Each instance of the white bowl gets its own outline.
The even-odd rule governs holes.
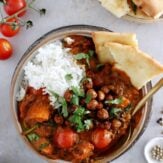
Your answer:
[[[156,146],[156,145],[160,145],[163,149],[163,137],[157,137],[152,139],[146,144],[146,145],[144,149],[144,154],[146,159],[148,163],[162,163],[162,161],[158,161],[153,159],[152,156],[151,152],[152,148]]]

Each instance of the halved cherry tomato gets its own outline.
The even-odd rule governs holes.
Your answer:
[[[93,143],[95,147],[95,148],[102,149],[106,147],[111,143],[112,139],[112,132],[109,131],[105,129],[99,128],[95,129],[92,133],[92,137],[91,138]]]
[[[6,22],[9,23],[15,23],[15,26],[13,26],[9,24],[3,24],[0,26],[1,28],[1,32],[4,36],[9,37],[11,37],[15,35],[19,32],[20,28],[20,26],[18,24],[18,20],[15,18],[11,18],[13,19],[10,19]]]
[[[0,60],[4,60],[7,59],[12,55],[13,51],[12,45],[5,39],[1,38],[0,39]]]
[[[25,0],[6,0],[6,4],[4,4],[4,9],[8,15],[10,15],[14,14],[23,8],[27,6],[25,5],[27,5]],[[26,11],[21,12],[18,16],[22,16],[26,13],[25,12]]]
[[[58,127],[54,135],[54,143],[60,148],[68,149],[69,148],[73,146],[76,141],[77,137],[77,135],[72,129],[68,128],[66,128]]]

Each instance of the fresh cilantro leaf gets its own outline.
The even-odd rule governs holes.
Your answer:
[[[51,90],[48,91],[57,99],[59,98],[59,94],[58,94],[53,91],[49,91]]]
[[[60,97],[59,98],[59,102],[61,105],[61,113],[62,113],[64,117],[68,117],[68,114],[67,103],[65,99],[66,98]]]
[[[122,111],[120,108],[111,108],[110,112],[109,113],[111,118],[117,117],[115,118],[119,117],[119,116]]]
[[[74,58],[77,60],[85,59],[87,64],[88,64],[89,67],[90,65],[89,61],[90,59],[94,54],[94,52],[95,51],[89,50],[88,54],[86,53],[80,53],[75,55]]]
[[[66,81],[71,81],[73,78],[72,74],[66,74],[65,77]]]
[[[39,146],[39,151],[41,151],[48,146],[49,146],[49,143],[44,143]]]
[[[75,105],[79,105],[79,97],[75,95],[73,95],[71,101],[71,103]]]
[[[121,96],[120,98],[118,98],[111,100],[107,100],[106,99],[105,104],[121,104],[123,101]]]
[[[77,60],[85,59],[88,58],[88,54],[84,53],[79,53],[77,54],[73,57]]]
[[[30,142],[33,142],[39,140],[40,137],[38,137],[40,136],[34,133],[30,133],[32,134],[28,134],[27,137]]]
[[[61,104],[61,113],[62,113],[64,117],[68,117],[67,103],[64,97],[59,96],[58,94],[52,91],[49,92],[58,100],[59,104]]]
[[[85,93],[84,95],[84,90],[78,87],[76,87],[72,86],[71,88],[74,94],[81,97],[84,97]]]
[[[85,101],[87,105],[90,101],[91,101],[92,97],[89,93],[88,95],[87,93]]]
[[[89,122],[86,121],[85,123],[83,119],[85,117],[83,116],[91,112],[87,111],[86,111],[84,107],[79,106],[73,113],[73,114],[69,119],[69,120],[73,126],[75,126],[77,132],[80,132],[85,130],[87,126],[88,129],[88,124],[84,124]]]
[[[93,123],[91,119],[86,119],[88,120],[84,120],[84,126],[86,130],[92,129],[91,128],[93,125]]]
[[[132,105],[130,104],[125,108],[124,109],[125,112],[129,112],[132,108]]]

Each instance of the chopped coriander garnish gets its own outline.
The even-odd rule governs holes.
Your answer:
[[[120,108],[111,108],[110,112],[109,113],[111,118],[117,117],[115,118],[119,117],[119,116],[122,111]]]
[[[32,134],[28,134],[27,137],[30,142],[32,142],[36,141],[40,138],[39,135],[38,135],[34,133],[30,133]]]
[[[61,113],[62,113],[64,117],[68,117],[67,103],[64,97],[59,96],[58,94],[52,91],[50,91],[52,95],[56,98],[61,105]]]
[[[88,95],[87,93],[85,101],[87,105],[90,101],[91,101],[92,97],[89,93]]]
[[[62,113],[64,117],[68,117],[67,103],[65,99],[66,98],[60,97],[59,98],[59,102],[61,105],[61,110],[62,108],[61,113]]]
[[[73,78],[72,74],[66,74],[65,77],[66,81],[71,81]]]
[[[75,126],[77,132],[81,132],[85,130],[86,129],[88,129],[88,124],[84,124],[89,122],[85,121],[87,120],[83,120],[84,116],[85,115],[91,113],[88,111],[86,111],[84,107],[79,106],[73,113],[73,114],[69,119],[69,120],[73,126]]]
[[[39,146],[39,151],[41,151],[48,146],[49,146],[49,143],[44,143]]]
[[[24,131],[23,130],[23,135],[26,135],[34,131],[35,129],[39,127],[39,124],[37,122],[33,127],[29,128]]]
[[[118,98],[111,100],[107,100],[106,99],[105,104],[121,104],[123,100],[122,101],[122,97],[119,98]]]
[[[86,119],[88,120],[84,120],[84,126],[86,130],[89,130],[93,125],[93,123],[91,119]]]
[[[125,112],[129,112],[132,108],[132,105],[130,104],[125,108],[124,109]]]
[[[72,86],[71,88],[73,92],[76,96],[84,97],[85,94],[83,89],[80,89],[82,88]]]
[[[94,52],[95,51],[89,50],[88,54],[86,53],[79,53],[74,56],[75,59],[78,60],[85,59],[89,67],[90,65],[89,61],[90,59],[94,54]]]
[[[75,105],[79,105],[79,97],[75,95],[73,95],[71,101],[71,103]]]

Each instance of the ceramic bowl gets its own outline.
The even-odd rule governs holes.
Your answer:
[[[29,147],[30,149],[34,151],[40,156],[44,159],[48,160],[48,162],[64,162],[61,160],[51,160],[47,157],[43,156],[34,150],[28,141],[25,136],[22,136],[22,129],[18,119],[18,110],[17,106],[16,95],[23,80],[23,68],[29,60],[30,60],[34,57],[37,50],[38,49],[46,44],[48,44],[53,41],[61,39],[69,35],[82,35],[86,36],[91,37],[91,32],[96,31],[110,31],[107,29],[105,29],[101,27],[90,26],[84,25],[75,25],[71,26],[68,26],[59,28],[51,31],[46,34],[32,44],[25,53],[18,64],[13,75],[10,92],[10,99],[11,109],[14,116],[14,121],[18,130],[20,134],[20,139],[22,138]],[[112,151],[96,159],[102,162],[107,162],[112,160],[118,157],[128,150],[135,143],[146,128],[147,123],[149,120],[151,111],[152,101],[153,100],[149,100],[145,105],[141,111],[141,115],[142,115],[138,124],[132,129],[132,133],[130,139],[126,141],[124,137],[119,142]],[[151,81],[144,86],[142,90],[142,94],[145,95],[151,88]]]

